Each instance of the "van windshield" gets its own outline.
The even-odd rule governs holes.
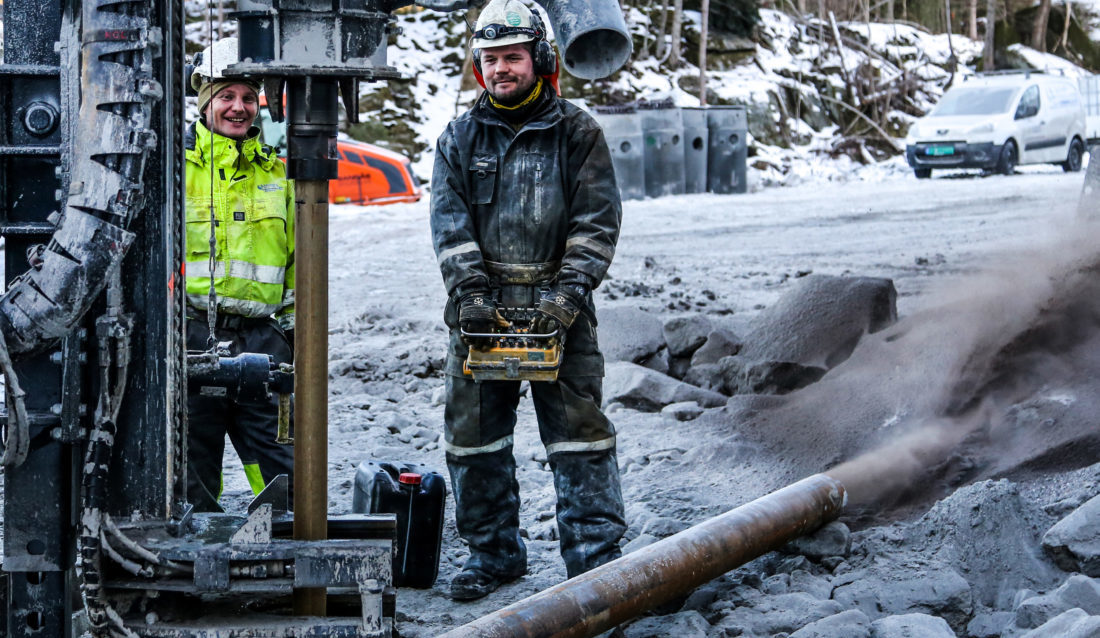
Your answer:
[[[959,87],[948,90],[932,112],[933,117],[995,114],[1008,112],[1012,98],[1018,89],[1014,87]]]

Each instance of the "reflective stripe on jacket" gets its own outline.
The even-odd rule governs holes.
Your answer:
[[[189,305],[206,311],[209,296],[210,276],[214,276],[218,311],[255,318],[277,315],[282,322],[292,318],[294,310],[294,200],[293,183],[287,179],[285,167],[272,150],[260,144],[255,134],[240,142],[213,133],[198,121],[189,128],[186,139],[186,289]],[[213,273],[210,263],[211,205],[215,221],[216,252]]]

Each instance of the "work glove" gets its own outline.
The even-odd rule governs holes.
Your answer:
[[[511,325],[500,313],[496,305],[488,291],[475,291],[461,295],[458,300],[459,325],[462,331],[469,333],[492,333],[498,328],[505,328]],[[477,347],[487,344],[488,339],[481,337],[470,337],[462,336],[463,341],[470,347]]]
[[[546,334],[558,332],[562,334],[570,328],[576,317],[584,306],[588,292],[588,288],[580,284],[570,283],[568,284],[559,284],[543,295],[537,307],[537,314],[532,324],[532,332],[539,334]]]

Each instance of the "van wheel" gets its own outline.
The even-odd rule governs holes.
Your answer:
[[[1003,146],[997,166],[997,171],[1002,174],[1011,176],[1014,172],[1018,161],[1018,153],[1016,145],[1013,140],[1007,140]]]
[[[1061,165],[1065,172],[1076,172],[1080,170],[1083,162],[1084,146],[1083,142],[1079,138],[1074,138],[1070,145],[1067,158]]]
[[[917,179],[926,179],[931,177],[932,172],[932,168],[914,168],[914,174]]]

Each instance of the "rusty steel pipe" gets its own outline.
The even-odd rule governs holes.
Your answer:
[[[817,474],[704,522],[444,634],[438,638],[582,638],[596,635],[687,593],[694,588],[816,529],[839,516],[846,499],[845,489],[839,481],[823,474]]]
[[[322,540],[327,538],[328,506],[327,484],[328,332],[328,206],[329,185],[327,180],[302,180],[295,183],[295,354],[294,499],[293,537],[298,540]],[[294,593],[294,612],[299,615],[322,616],[326,613],[325,589],[297,589]]]

